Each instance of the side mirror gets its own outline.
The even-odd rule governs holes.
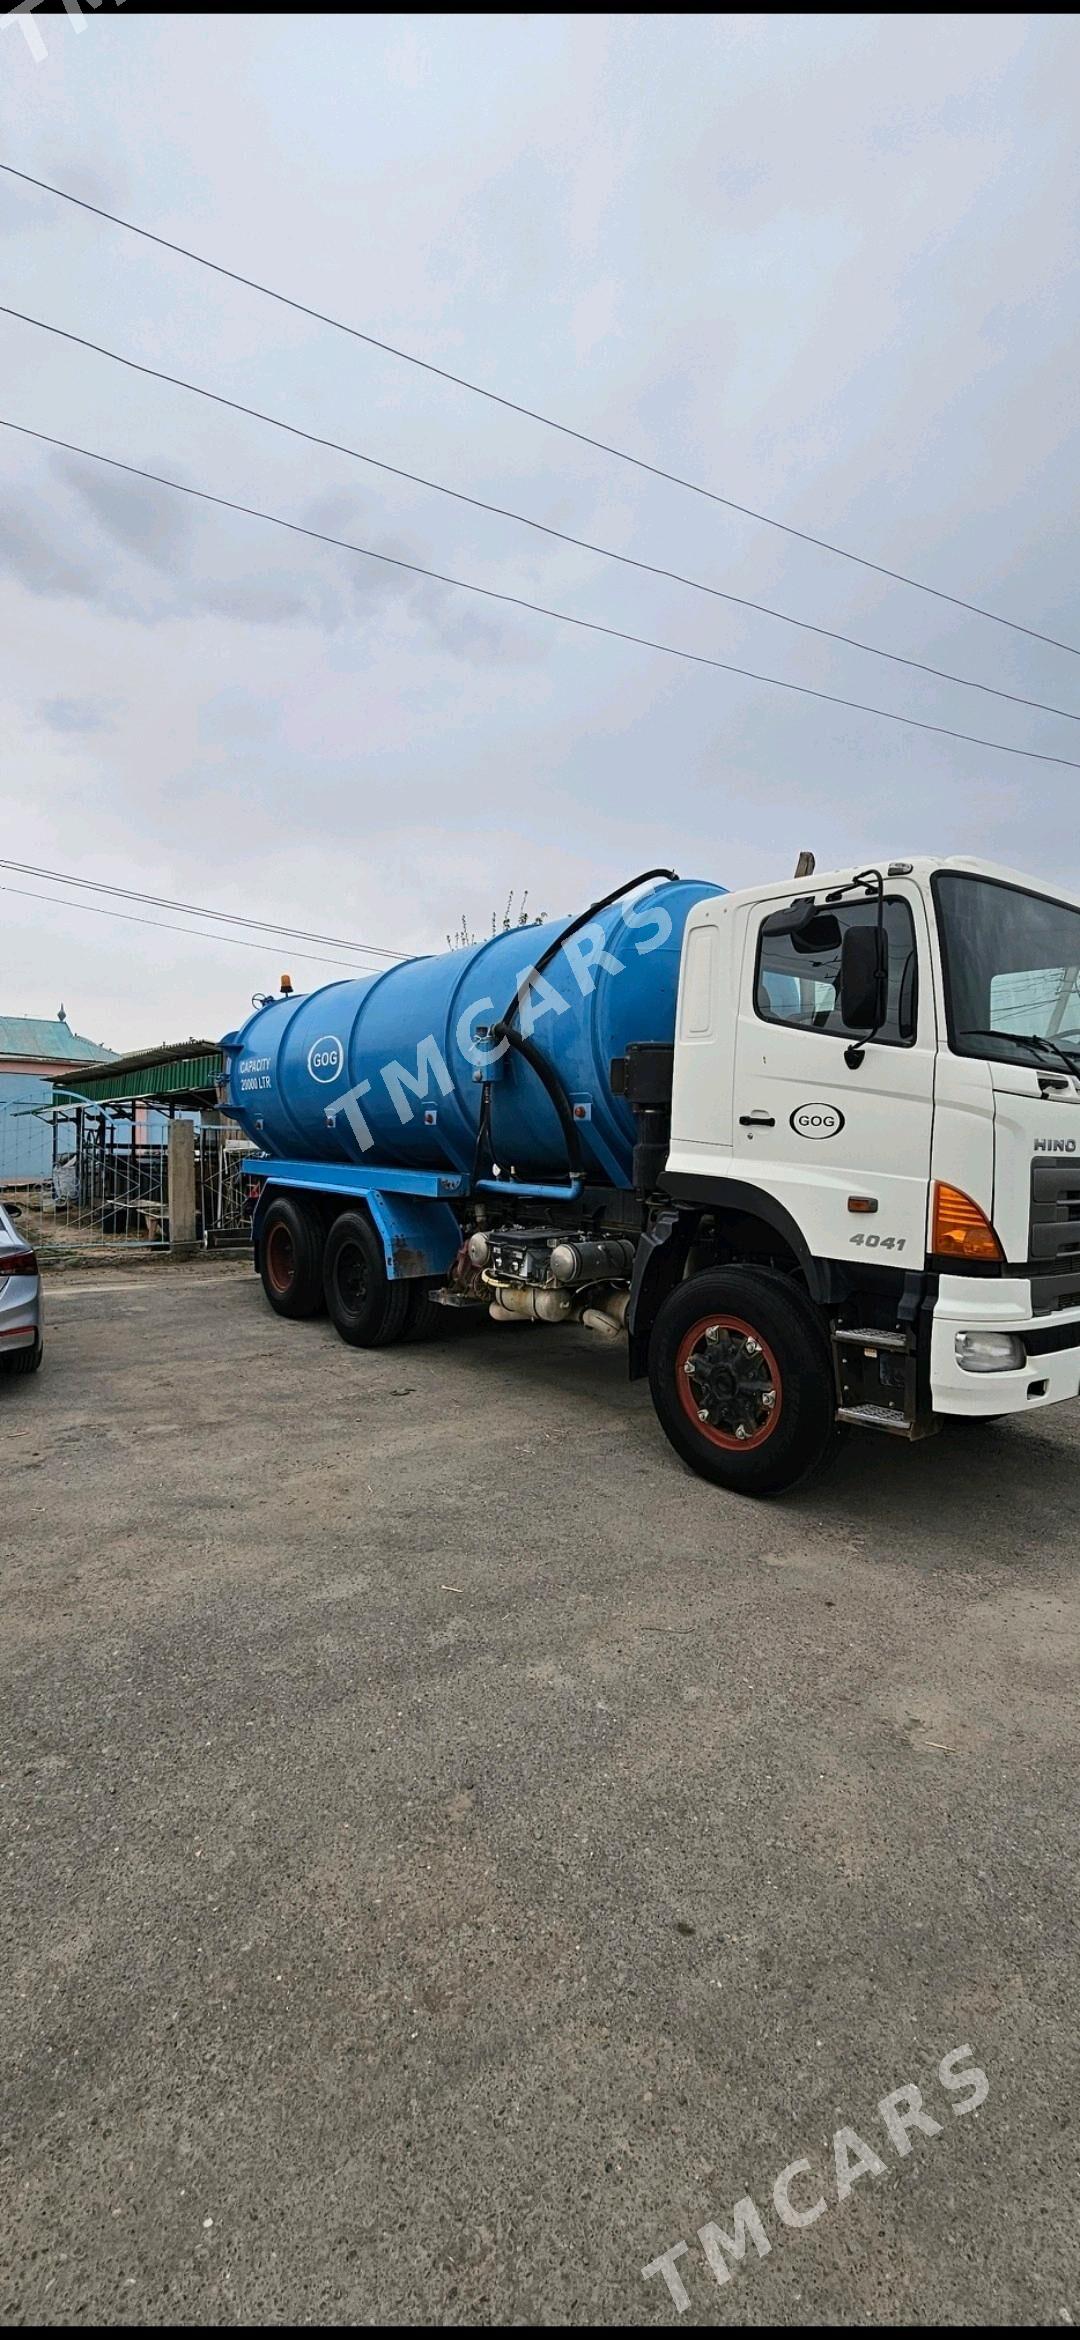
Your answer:
[[[5,1206],[8,1217],[14,1221],[22,1217],[23,1213],[23,1207],[16,1204],[12,1203]]]
[[[834,913],[821,910],[812,898],[796,902],[774,913],[766,920],[762,931],[765,938],[790,937],[794,948],[800,952],[824,956],[840,948],[841,938],[839,923]]]
[[[888,972],[888,937],[875,925],[848,926],[843,937],[840,972],[839,1003],[843,1023],[850,1030],[875,1031],[884,1020],[887,998]]]

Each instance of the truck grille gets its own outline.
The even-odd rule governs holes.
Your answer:
[[[1034,1313],[1047,1314],[1080,1305],[1080,1159],[1067,1162],[1037,1159],[1032,1163],[1029,1243]]]

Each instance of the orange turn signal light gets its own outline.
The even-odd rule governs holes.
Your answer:
[[[1002,1261],[1005,1253],[985,1212],[966,1193],[947,1183],[937,1182],[935,1186],[931,1250],[935,1256],[973,1261]]]

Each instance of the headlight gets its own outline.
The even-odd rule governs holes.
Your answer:
[[[961,1331],[955,1335],[955,1354],[958,1365],[967,1372],[987,1373],[1021,1369],[1025,1362],[1025,1350],[1022,1341],[1016,1336],[1005,1333],[984,1331],[971,1332]]]

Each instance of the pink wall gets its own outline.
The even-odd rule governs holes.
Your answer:
[[[10,1056],[0,1055],[0,1073],[19,1075],[23,1074],[32,1078],[53,1078],[69,1073],[74,1077],[77,1067],[68,1059],[36,1059],[24,1056]]]

